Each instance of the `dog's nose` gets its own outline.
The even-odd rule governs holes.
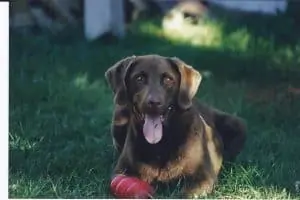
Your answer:
[[[148,106],[152,108],[159,108],[162,104],[163,103],[159,100],[160,99],[152,96],[148,99]]]
[[[161,106],[161,102],[160,101],[156,101],[150,100],[148,103],[149,106],[152,107],[157,107]]]

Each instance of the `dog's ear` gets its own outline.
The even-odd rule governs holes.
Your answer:
[[[184,62],[178,58],[174,57],[170,58],[172,63],[174,63],[180,75],[180,84],[178,96],[178,104],[182,109],[186,109],[190,108],[192,104],[192,100],[196,94],[198,90],[200,83],[202,79],[202,75],[196,70],[191,66],[188,65]]]
[[[125,80],[127,72],[130,67],[134,61],[136,57],[137,56],[132,56],[123,59],[119,61],[109,68],[105,73],[105,77],[108,83],[114,94],[114,102],[119,105],[125,105],[129,102],[128,101],[126,86]]]

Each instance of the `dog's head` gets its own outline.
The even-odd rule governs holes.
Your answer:
[[[174,106],[184,110],[190,108],[192,104],[192,100],[198,89],[201,79],[200,73],[193,68],[177,58],[164,57],[157,55],[145,55],[143,56],[136,56],[128,57],[116,63],[115,65],[108,69],[105,75],[108,82],[115,95],[115,103],[121,105],[127,105],[133,109],[135,114],[139,116],[146,123],[150,121],[159,125],[159,122],[164,120],[166,114],[170,108],[170,106]]]

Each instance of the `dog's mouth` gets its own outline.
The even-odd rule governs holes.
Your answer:
[[[163,127],[164,123],[169,116],[172,109],[172,108],[173,107],[169,106],[166,111],[162,114],[155,114],[151,113],[139,114],[139,118],[141,122],[142,124],[143,122],[143,133],[144,137],[148,143],[152,144],[156,144],[161,141],[163,134]]]

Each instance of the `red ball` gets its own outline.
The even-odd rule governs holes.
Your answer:
[[[112,180],[110,186],[111,191],[113,195],[119,198],[149,198],[153,195],[154,191],[152,187],[148,183],[141,180],[135,177],[131,177],[123,175],[116,175]]]

